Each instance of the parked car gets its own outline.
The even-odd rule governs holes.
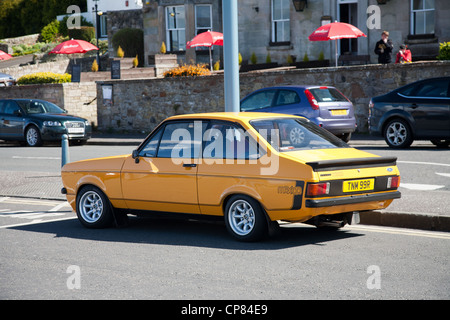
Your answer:
[[[241,100],[240,109],[242,111],[270,112],[296,115],[305,117],[334,134],[347,143],[350,139],[352,134],[356,129],[356,122],[353,105],[348,98],[335,88],[330,86],[280,86],[264,88],[254,91]]]
[[[450,77],[440,77],[422,80],[412,83],[392,91],[384,95],[372,98],[369,104],[369,130],[372,135],[382,135],[389,146],[393,148],[405,148],[410,146],[414,140],[431,140],[432,143],[438,146],[450,146]]]
[[[0,73],[0,87],[11,86],[16,84],[16,79],[12,76],[8,74],[2,73]]]
[[[63,134],[68,134],[69,141],[81,144],[85,143],[91,136],[91,126],[87,120],[79,117],[68,115],[65,110],[50,102],[36,99],[2,99],[0,102],[0,140],[24,141],[27,145],[32,147],[41,146],[44,141],[61,141]]]
[[[249,113],[212,113],[181,115],[168,118],[158,125],[132,154],[79,161],[65,164],[62,169],[63,193],[75,211],[82,225],[89,228],[101,228],[126,222],[127,214],[176,213],[187,218],[212,217],[223,219],[230,234],[238,240],[247,241],[260,239],[277,225],[277,220],[308,223],[321,227],[339,228],[351,221],[354,212],[383,209],[400,196],[399,188],[400,178],[395,158],[378,156],[352,148],[336,137],[303,117],[281,114]],[[305,138],[303,145],[294,145],[289,138],[292,132],[302,131]]]

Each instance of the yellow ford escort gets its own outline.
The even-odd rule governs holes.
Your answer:
[[[378,156],[352,148],[330,133],[304,118],[282,114],[250,113],[210,113],[183,115],[171,117],[160,123],[132,154],[67,163],[62,169],[63,191],[83,226],[101,228],[124,220],[128,214],[157,213],[177,213],[191,217],[191,215],[223,217],[228,230],[236,239],[247,241],[259,240],[277,225],[277,221],[299,222],[337,228],[351,222],[353,213],[386,208],[393,200],[400,197],[399,187],[400,179],[395,158]]]

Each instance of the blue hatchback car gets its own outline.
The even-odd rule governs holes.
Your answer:
[[[270,87],[257,90],[248,95],[241,100],[240,107],[241,111],[282,113],[302,116],[307,118],[318,125],[326,129],[346,142],[350,140],[351,134],[356,130],[356,120],[354,114],[354,107],[350,100],[343,95],[340,91],[333,87],[329,86],[302,86],[284,86]]]

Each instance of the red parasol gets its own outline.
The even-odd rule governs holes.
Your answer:
[[[72,39],[67,41],[63,42],[55,47],[50,53],[55,54],[65,54],[84,53],[88,51],[94,50],[98,50],[98,48],[90,43],[86,41],[82,40],[76,40]]]
[[[353,25],[341,22],[333,22],[335,23],[330,23],[322,26],[315,30],[308,38],[311,41],[321,41],[336,40],[346,38],[350,38],[367,37],[364,33]],[[337,42],[336,45],[336,67],[337,65],[337,55],[338,57],[337,50]]]
[[[202,47],[209,47],[210,59],[210,67],[212,71],[212,64],[211,47],[214,45],[218,45],[223,46],[223,34],[218,32],[211,31],[208,31],[201,33],[196,36],[190,41],[187,42],[187,48]]]
[[[7,60],[12,58],[12,56],[7,53],[4,52],[0,50],[0,60]]]

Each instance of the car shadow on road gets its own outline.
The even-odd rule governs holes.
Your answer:
[[[296,224],[292,224],[281,226],[276,234],[258,242],[240,242],[233,239],[228,233],[224,223],[162,218],[142,218],[130,217],[128,226],[119,228],[93,229],[84,228],[76,219],[13,227],[10,229],[34,232],[52,234],[57,238],[65,238],[106,242],[121,242],[128,243],[199,247],[234,250],[275,250],[310,245],[326,246],[329,242],[362,236],[362,234],[349,230],[342,230],[330,231],[320,230],[312,226]]]

